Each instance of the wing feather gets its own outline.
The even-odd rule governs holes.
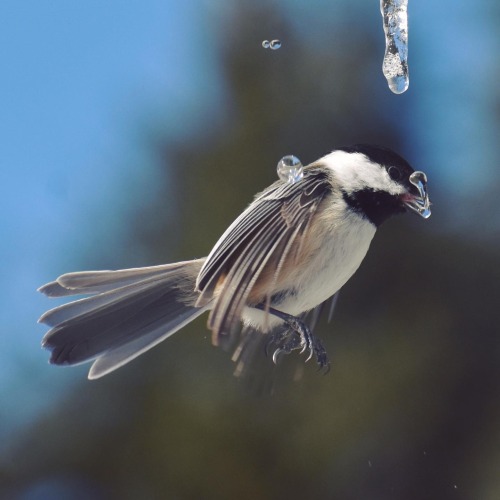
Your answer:
[[[200,292],[198,306],[213,300],[213,306],[209,320],[209,326],[212,330],[215,344],[222,334],[231,334],[239,320],[241,312],[264,269],[272,271],[271,275],[275,285],[279,278],[279,274],[285,265],[297,256],[297,248],[301,249],[303,237],[307,230],[324,197],[332,191],[331,183],[325,172],[315,167],[308,167],[302,180],[294,185],[278,181],[256,197],[252,204],[242,213],[220,238],[201,269],[197,279],[197,288]]]
[[[262,270],[285,235],[274,232],[274,225],[270,224],[267,231],[258,235],[261,238],[267,242],[263,245],[259,245],[259,240],[255,244],[247,247],[248,251],[242,254],[241,262],[237,262],[232,268],[230,273],[226,276],[226,282],[231,283],[230,287],[223,287],[222,291],[217,300],[214,308],[211,313],[210,324],[214,334],[218,336],[225,333],[231,333],[235,323],[234,318],[238,318],[241,311],[244,306],[251,291]]]

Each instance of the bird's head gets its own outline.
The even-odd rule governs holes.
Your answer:
[[[331,169],[336,186],[341,192],[344,199],[350,208],[369,220],[377,226],[393,215],[404,212],[408,209],[427,219],[431,215],[430,204],[427,188],[427,179],[425,173],[414,170],[406,160],[392,150],[378,146],[360,144],[350,147],[341,148],[334,151],[320,160],[327,168]]]

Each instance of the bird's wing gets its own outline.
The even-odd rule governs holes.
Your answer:
[[[300,250],[302,241],[312,219],[325,196],[332,191],[331,184],[325,172],[316,167],[305,168],[305,174],[302,180],[294,184],[278,181],[260,194],[226,231],[215,245],[199,273],[196,285],[201,294],[197,304],[201,305],[213,300],[213,305],[209,320],[209,326],[212,330],[216,344],[222,334],[230,334],[238,323],[242,309],[259,277],[265,268],[274,270],[274,280],[278,279],[279,272]]]

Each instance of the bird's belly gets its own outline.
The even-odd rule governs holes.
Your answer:
[[[356,220],[347,220],[333,231],[325,232],[322,237],[316,239],[317,243],[314,250],[310,252],[302,262],[289,272],[285,279],[280,279],[280,288],[274,292],[271,307],[295,316],[314,308],[336,293],[350,278],[359,267],[367,252],[372,239],[375,233],[375,226],[353,214]],[[243,313],[244,322],[258,327],[263,324],[272,327],[283,322],[272,316],[264,319],[264,315],[261,311],[246,307]]]
[[[283,311],[296,315],[316,307],[337,292],[351,277],[359,267],[367,252],[375,231],[371,224],[366,222],[366,226],[350,228],[338,235],[335,241],[331,238],[325,241],[317,254],[311,256],[311,263],[305,266],[308,270],[296,276],[295,280],[290,281],[289,286],[294,290],[300,290],[300,292],[291,295],[280,305]]]

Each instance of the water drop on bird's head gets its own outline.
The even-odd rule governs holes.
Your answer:
[[[280,48],[281,48],[281,41],[277,39],[270,41],[270,47],[272,50],[276,50]]]
[[[263,40],[262,43],[262,47],[266,49],[270,47],[271,45],[271,43],[267,40]]]
[[[292,155],[287,155],[282,158],[278,163],[277,167],[277,171],[278,177],[282,180],[291,184],[293,184],[299,181],[303,178],[303,166],[300,160],[296,156]]]

